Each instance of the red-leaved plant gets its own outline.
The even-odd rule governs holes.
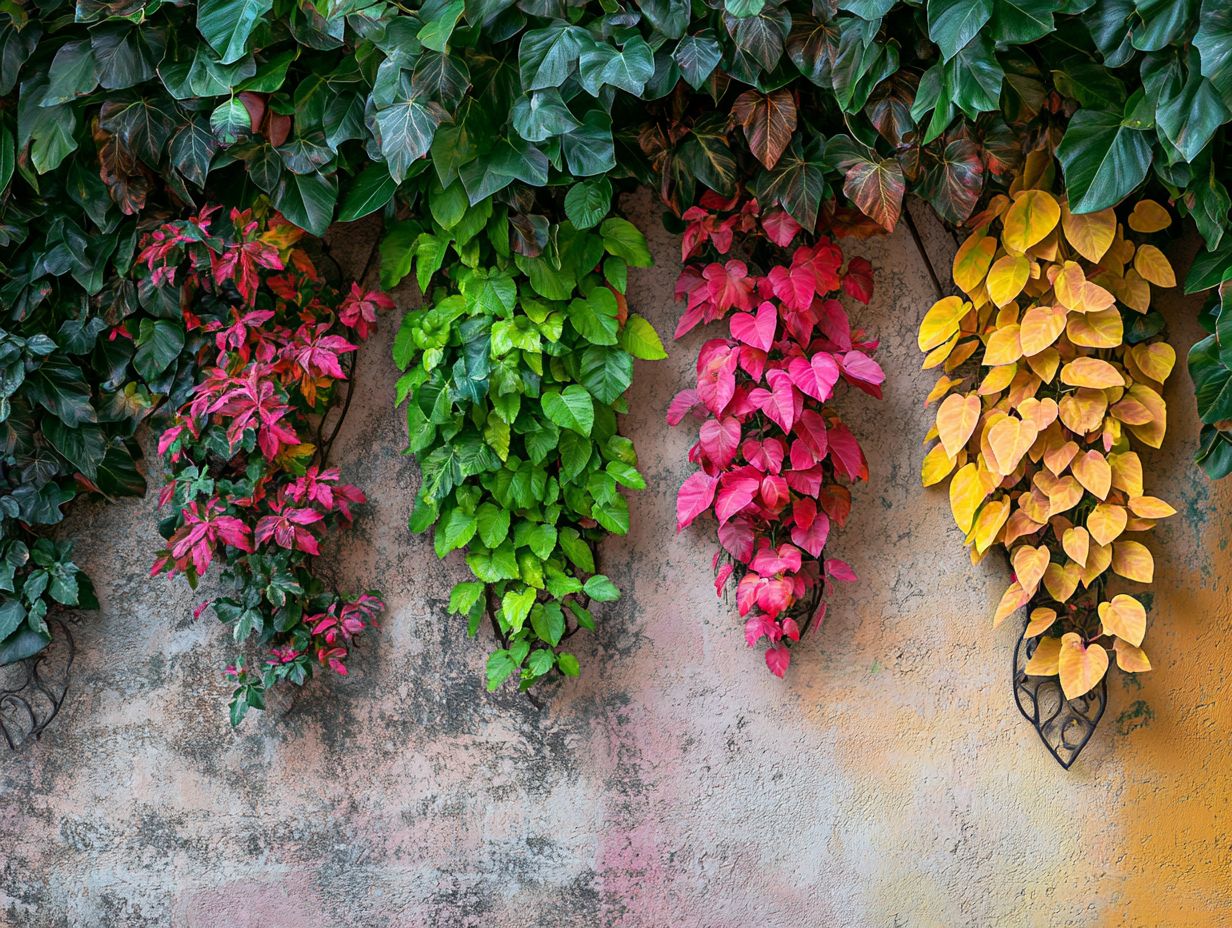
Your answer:
[[[393,308],[388,296],[352,285],[345,296],[324,280],[298,242],[303,232],[276,214],[263,217],[233,210],[225,219],[213,207],[190,219],[163,224],[145,240],[138,271],[144,304],[181,307],[187,350],[196,352],[199,374],[189,397],[157,444],[170,472],[159,502],[173,511],[159,526],[168,546],[160,552],[151,573],[184,574],[193,586],[215,561],[233,592],[211,601],[218,618],[231,626],[237,643],[253,636],[267,655],[259,669],[246,668],[242,657],[227,669],[236,686],[231,703],[231,721],[237,725],[249,708],[264,708],[266,689],[284,680],[300,685],[320,666],[343,675],[354,636],[372,625],[385,605],[373,592],[347,598],[326,587],[312,571],[322,534],[332,526],[351,524],[353,506],[365,502],[364,494],[323,461],[330,439],[322,440],[323,422],[347,373],[344,359],[375,329],[378,310]]]
[[[672,426],[691,414],[703,424],[688,458],[701,469],[688,477],[677,494],[678,532],[709,510],[715,514],[721,548],[715,553],[716,589],[720,596],[733,574],[737,581],[737,602],[749,647],[766,640],[765,660],[772,673],[783,677],[790,660],[790,647],[824,618],[826,581],[857,579],[848,563],[824,555],[832,525],[844,526],[852,506],[848,484],[868,477],[867,461],[855,437],[829,403],[840,380],[880,399],[884,373],[872,356],[877,344],[852,326],[838,294],[842,292],[865,304],[872,298],[872,268],[866,260],[852,257],[844,270],[842,250],[825,236],[802,245],[802,228],[780,208],[763,212],[755,200],[725,200],[710,192],[684,214],[683,269],[675,294],[687,304],[675,334],[678,339],[699,324],[726,320],[729,337],[708,340],[699,352],[696,388],[682,390],[672,401],[667,418]]]

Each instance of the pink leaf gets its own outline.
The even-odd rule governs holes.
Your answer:
[[[869,476],[866,459],[858,442],[846,425],[840,422],[831,426],[828,434],[831,456],[837,471],[853,481],[860,479],[867,480]]]
[[[800,641],[801,633],[798,624],[794,618],[786,618],[781,622],[784,635],[794,641]]]
[[[878,363],[866,354],[859,351],[849,351],[842,358],[842,366],[844,374],[854,385],[877,398],[881,398],[881,384],[886,380],[886,375]]]
[[[782,440],[772,437],[762,441],[751,439],[745,441],[741,449],[741,453],[748,462],[759,471],[777,474],[781,471],[784,455],[784,448]]]
[[[792,540],[815,558],[819,557],[827,542],[830,528],[829,518],[823,513],[816,513],[810,525],[804,526],[799,523],[792,528],[791,535]],[[797,500],[795,509],[799,510],[801,504],[806,502],[812,505],[812,500]]]
[[[733,473],[723,474],[720,482],[715,509],[720,525],[724,524],[753,501],[760,487],[760,481],[755,477]]]
[[[752,522],[748,517],[738,516],[719,526],[718,535],[722,547],[735,558],[742,563],[748,563],[753,554],[754,548],[754,535]]]
[[[762,225],[768,237],[772,242],[780,247],[788,247],[796,235],[800,232],[802,227],[783,210],[777,208],[765,214],[762,219]]]
[[[701,404],[701,400],[697,391],[693,389],[685,389],[676,394],[669,406],[667,417],[667,421],[670,426],[674,426],[680,423],[684,418],[688,414]]]
[[[866,259],[859,257],[854,257],[848,263],[847,269],[842,281],[843,291],[860,302],[866,304],[870,302],[874,290],[872,271],[872,266]]]
[[[766,508],[773,511],[778,509],[787,502],[789,495],[788,484],[782,476],[768,474],[762,479],[760,487],[760,496]]]
[[[827,426],[824,418],[818,411],[809,409],[801,414],[797,429],[797,433],[803,441],[807,443],[819,461],[826,456],[829,444]]]
[[[824,336],[832,342],[837,350],[844,351],[850,350],[852,346],[852,336],[849,318],[844,307],[838,300],[828,299],[815,304],[815,312],[818,322],[818,326]]]
[[[717,595],[721,596],[724,588],[734,569],[734,565],[730,562],[723,565],[717,572],[714,583]]]
[[[768,352],[773,345],[778,316],[773,303],[763,302],[759,307],[755,316],[750,313],[737,313],[730,318],[730,329],[732,337],[749,346]]]
[[[719,469],[726,468],[734,459],[740,443],[741,429],[739,421],[733,417],[727,417],[718,420],[709,418],[699,429],[699,440],[703,451],[712,464]]]
[[[765,660],[768,668],[774,675],[780,678],[784,677],[790,662],[790,651],[784,644],[780,646],[767,649],[765,653]]]
[[[677,514],[678,532],[686,527],[710,507],[715,495],[718,479],[699,471],[690,475],[681,486],[677,500]]]
[[[836,558],[825,560],[825,573],[837,580],[845,582],[855,582],[858,578],[851,566],[844,561]]]
[[[805,394],[823,402],[828,401],[832,395],[834,387],[840,376],[840,369],[833,356],[826,352],[817,352],[808,360],[801,357],[794,357],[788,363],[787,371],[793,383]]]
[[[762,409],[771,420],[775,422],[786,432],[790,432],[795,420],[795,395],[792,379],[787,372],[777,369],[767,371],[766,379],[770,386],[769,396],[762,400]]]
[[[812,272],[806,267],[794,265],[789,268],[777,264],[767,275],[775,295],[787,308],[795,310],[804,310],[809,308],[817,291],[815,278]]]

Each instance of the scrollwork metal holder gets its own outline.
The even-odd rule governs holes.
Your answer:
[[[1035,677],[1026,674],[1025,667],[1039,642],[1039,637],[1025,638],[1026,623],[1013,652],[1012,680],[1015,699],[1020,712],[1035,729],[1051,754],[1064,769],[1069,769],[1092,738],[1107,706],[1107,687],[1106,678],[1084,696],[1069,700],[1065,699],[1058,677]]]
[[[0,732],[11,751],[19,751],[38,739],[61,710],[68,692],[75,653],[75,644],[68,624],[53,618],[50,623],[55,629],[51,643],[42,652],[0,669]]]

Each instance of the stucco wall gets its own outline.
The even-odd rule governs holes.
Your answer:
[[[1148,488],[1181,510],[1151,540],[1158,566],[1147,648],[1157,669],[1136,683],[1114,674],[1109,711],[1094,742],[1070,773],[1061,771],[1014,709],[1007,679],[1015,622],[992,632],[989,617],[1007,579],[995,560],[972,568],[941,491],[917,487],[931,374],[920,373],[914,326],[934,297],[911,241],[903,229],[887,240],[846,244],[875,263],[877,295],[862,319],[883,337],[882,361],[890,375],[884,403],[854,395],[847,406],[870,459],[873,483],[857,490],[852,523],[831,542],[862,579],[836,593],[824,628],[797,653],[786,681],[775,680],[744,642],[733,604],[716,601],[711,583],[712,525],[674,535],[673,506],[692,436],[662,422],[669,397],[686,382],[702,335],[695,332],[658,364],[639,363],[625,430],[635,439],[651,487],[631,499],[632,533],[603,549],[604,567],[627,593],[600,613],[600,630],[577,644],[584,675],[552,691],[542,712],[507,690],[489,697],[482,688],[483,649],[443,612],[449,588],[466,570],[457,555],[439,564],[426,537],[410,537],[404,525],[417,475],[393,406],[392,319],[361,355],[358,397],[338,446],[345,470],[373,499],[333,566],[344,587],[382,586],[392,608],[344,680],[325,680],[231,732],[223,714],[222,627],[190,616],[196,599],[184,583],[145,579],[156,524],[154,498],[76,512],[82,558],[98,585],[103,609],[77,626],[80,649],[69,704],[42,741],[19,756],[0,756],[0,925],[28,927],[315,928],[601,926],[712,928],[823,926],[1214,926],[1232,922],[1228,622],[1232,571],[1224,529],[1232,483],[1212,487],[1190,463],[1198,429],[1183,368],[1172,380],[1166,450],[1146,456]],[[631,276],[631,303],[669,334],[678,240],[662,232],[654,205],[642,198],[634,213],[650,234],[658,268]],[[1175,343],[1184,351],[1198,335],[1193,301],[1164,299]],[[924,221],[929,247],[944,268],[954,245]],[[363,250],[353,234],[338,245]]]

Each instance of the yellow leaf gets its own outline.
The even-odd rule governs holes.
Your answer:
[[[1132,451],[1113,455],[1109,455],[1107,459],[1110,465],[1112,473],[1112,487],[1124,491],[1130,498],[1143,496],[1143,471],[1141,461],[1137,453]]]
[[[1130,511],[1140,518],[1149,519],[1157,519],[1166,518],[1176,513],[1175,509],[1164,500],[1151,496],[1137,496],[1129,499],[1128,504]]]
[[[1033,423],[1025,422],[1014,417],[1006,417],[990,428],[988,434],[988,441],[993,453],[993,459],[988,462],[995,473],[1005,477],[1012,474],[1037,437],[1038,432]]]
[[[1029,622],[1023,634],[1027,638],[1039,636],[1056,622],[1057,612],[1053,609],[1045,607],[1038,607],[1031,612]]]
[[[1101,389],[1125,386],[1124,375],[1107,361],[1091,357],[1078,357],[1064,366],[1061,371],[1061,379],[1063,383],[1073,386]]]
[[[1061,645],[1061,639],[1053,637],[1046,637],[1040,639],[1031,657],[1027,662],[1024,669],[1027,674],[1033,676],[1052,676],[1058,674]]]
[[[1089,549],[1086,565],[1082,569],[1080,575],[1084,587],[1089,587],[1093,581],[1106,571],[1110,564],[1112,556],[1112,548],[1092,542]]]
[[[1058,404],[1050,397],[1040,400],[1033,397],[1022,402],[1018,407],[1018,414],[1025,421],[1031,422],[1038,432],[1043,432],[1058,418]]]
[[[976,512],[990,491],[976,464],[970,463],[958,470],[950,482],[949,495],[952,512],[958,527],[964,534],[970,531]]]
[[[1008,547],[1017,539],[1033,534],[1043,527],[1043,523],[1033,520],[1023,509],[1019,508],[1012,513],[1006,524],[1003,534],[1002,543]]]
[[[1032,487],[1031,491],[1019,497],[1019,505],[1032,520],[1041,524],[1047,521],[1050,515],[1050,501],[1048,496],[1037,487]]]
[[[1106,499],[1111,487],[1111,468],[1104,456],[1097,450],[1091,449],[1084,454],[1076,457],[1071,465],[1071,471],[1081,484],[1085,488],[1100,500]]]
[[[1166,430],[1166,403],[1159,394],[1145,384],[1135,383],[1128,390],[1126,394],[1140,403],[1151,413],[1152,418],[1150,422],[1144,425],[1130,425],[1129,428],[1138,439],[1152,448],[1159,448],[1162,444]]]
[[[1052,433],[1056,436],[1053,443],[1046,447],[1043,457],[1044,465],[1055,475],[1060,475],[1070,464],[1079,451],[1078,445],[1073,441],[1064,439],[1064,432],[1059,429]]]
[[[1054,281],[1054,288],[1058,302],[1073,311],[1082,313],[1102,310],[1112,307],[1116,301],[1114,295],[1106,289],[1087,279],[1081,266],[1074,262],[1065,262]]]
[[[1125,507],[1107,502],[1101,502],[1095,506],[1087,518],[1086,525],[1091,537],[1100,545],[1108,545],[1123,533],[1128,516]]]
[[[1011,364],[991,368],[979,386],[977,392],[981,396],[986,396],[1000,392],[1010,385],[1017,371],[1017,364]]]
[[[1061,217],[1060,207],[1050,193],[1042,190],[1026,190],[1014,196],[1014,202],[1002,218],[1003,224],[1002,240],[1007,250],[1018,253],[1024,253],[1033,245],[1043,240],[1057,225]]]
[[[921,351],[929,351],[942,345],[958,332],[961,321],[972,308],[970,303],[963,301],[959,296],[950,296],[936,302],[928,311],[921,322],[918,334],[918,346]]]
[[[1074,392],[1064,396],[1059,405],[1060,417],[1065,426],[1075,433],[1084,434],[1098,429],[1102,423],[1107,406],[1107,398],[1103,390],[1090,388],[1080,388]]]
[[[1118,667],[1123,671],[1133,673],[1150,671],[1152,668],[1150,662],[1145,653],[1140,647],[1136,647],[1121,639],[1117,639],[1114,643]]]
[[[1121,283],[1119,296],[1122,302],[1131,308],[1141,313],[1147,312],[1150,307],[1150,288],[1148,282],[1135,270],[1130,270],[1126,274]]]
[[[947,360],[950,356],[959,340],[961,332],[955,332],[946,342],[934,349],[928,352],[922,365],[922,370],[927,370],[936,366]],[[946,369],[952,369],[948,364]]]
[[[1004,255],[993,263],[987,277],[986,286],[989,297],[996,306],[1000,307],[1006,305],[1021,293],[1029,277],[1030,271],[1030,260],[1021,255]]]
[[[939,406],[936,417],[938,434],[947,456],[954,459],[963,448],[978,424],[982,411],[982,404],[978,395],[951,394]]]
[[[924,405],[927,406],[943,397],[954,387],[959,385],[963,382],[963,378],[951,378],[947,375],[942,374],[926,398]]]
[[[981,343],[979,339],[975,338],[969,338],[959,343],[950,355],[946,360],[945,367],[945,371],[952,371],[965,362],[979,347]]]
[[[1129,226],[1132,230],[1142,233],[1153,233],[1167,228],[1172,222],[1171,216],[1167,209],[1153,200],[1145,199],[1137,202],[1128,219]]]
[[[1039,305],[1028,308],[1022,319],[1019,336],[1022,353],[1029,357],[1039,354],[1051,346],[1066,328],[1067,309],[1063,306]]]
[[[1159,287],[1170,288],[1176,286],[1176,279],[1174,270],[1166,257],[1155,245],[1143,244],[1138,248],[1134,261],[1134,268],[1143,279]]]
[[[986,275],[997,249],[997,242],[994,238],[977,233],[968,238],[958,249],[953,260],[952,279],[962,290],[970,295],[978,290]]]
[[[990,501],[980,509],[972,530],[976,550],[981,553],[989,548],[1008,519],[1011,508],[1011,503],[1007,498]]]
[[[1066,205],[1062,211],[1062,226],[1066,238],[1078,253],[1091,262],[1098,263],[1112,244],[1115,237],[1117,224],[1115,213],[1111,207],[1095,213],[1083,214],[1071,214]]]
[[[997,366],[1016,362],[1023,354],[1019,339],[1020,329],[1019,324],[1011,324],[994,330],[988,337],[983,362],[987,366]]]
[[[1154,419],[1151,413],[1141,402],[1127,394],[1123,399],[1110,408],[1110,413],[1120,421],[1130,425],[1146,425]]]
[[[922,465],[921,480],[924,487],[935,485],[945,479],[953,470],[957,460],[947,455],[944,446],[939,443],[932,448],[924,457]]]
[[[1086,314],[1072,314],[1067,318],[1066,335],[1073,344],[1084,347],[1097,348],[1113,348],[1122,344],[1124,335],[1122,318],[1117,308],[1113,307],[1105,310],[1090,312]]]
[[[1135,364],[1147,377],[1161,384],[1167,380],[1175,365],[1176,353],[1173,347],[1165,342],[1156,342],[1149,344],[1140,344],[1133,346],[1130,350],[1130,354]]]
[[[1066,699],[1075,699],[1091,691],[1103,677],[1108,669],[1109,661],[1108,653],[1102,645],[1096,644],[1086,646],[1078,634],[1071,632],[1062,636],[1058,667],[1061,685]]]
[[[1065,603],[1073,594],[1081,578],[1081,568],[1073,562],[1068,562],[1063,566],[1054,562],[1049,565],[1045,572],[1043,583],[1049,594],[1056,602]]]
[[[1064,532],[1062,538],[1062,546],[1067,555],[1080,566],[1085,567],[1090,547],[1090,536],[1086,529],[1081,527],[1072,527]]]
[[[1146,612],[1141,603],[1134,597],[1120,593],[1109,602],[1101,602],[1098,607],[1098,614],[1103,627],[1104,634],[1113,635],[1139,648],[1145,636],[1146,626]]]
[[[1028,364],[1032,371],[1045,383],[1050,383],[1053,379],[1059,366],[1060,357],[1058,351],[1054,348],[1050,348],[1038,354],[1028,357]]]
[[[1145,545],[1135,541],[1117,541],[1113,546],[1112,567],[1115,573],[1130,580],[1143,583],[1151,583],[1153,579],[1154,564],[1152,555]]]
[[[1015,572],[1015,578],[1027,595],[1028,600],[1036,592],[1050,562],[1050,555],[1047,546],[1032,547],[1028,545],[1023,545],[1016,548],[1011,555],[1011,562]]]
[[[994,614],[993,626],[997,627],[1006,618],[1027,604],[1030,597],[1016,581],[1011,584],[1003,595]]]
[[[1049,500],[1049,517],[1060,515],[1072,509],[1082,499],[1083,491],[1077,480],[1070,475],[1066,475],[1055,482],[1052,488],[1047,491]],[[1036,477],[1044,476],[1048,471],[1042,471]]]

